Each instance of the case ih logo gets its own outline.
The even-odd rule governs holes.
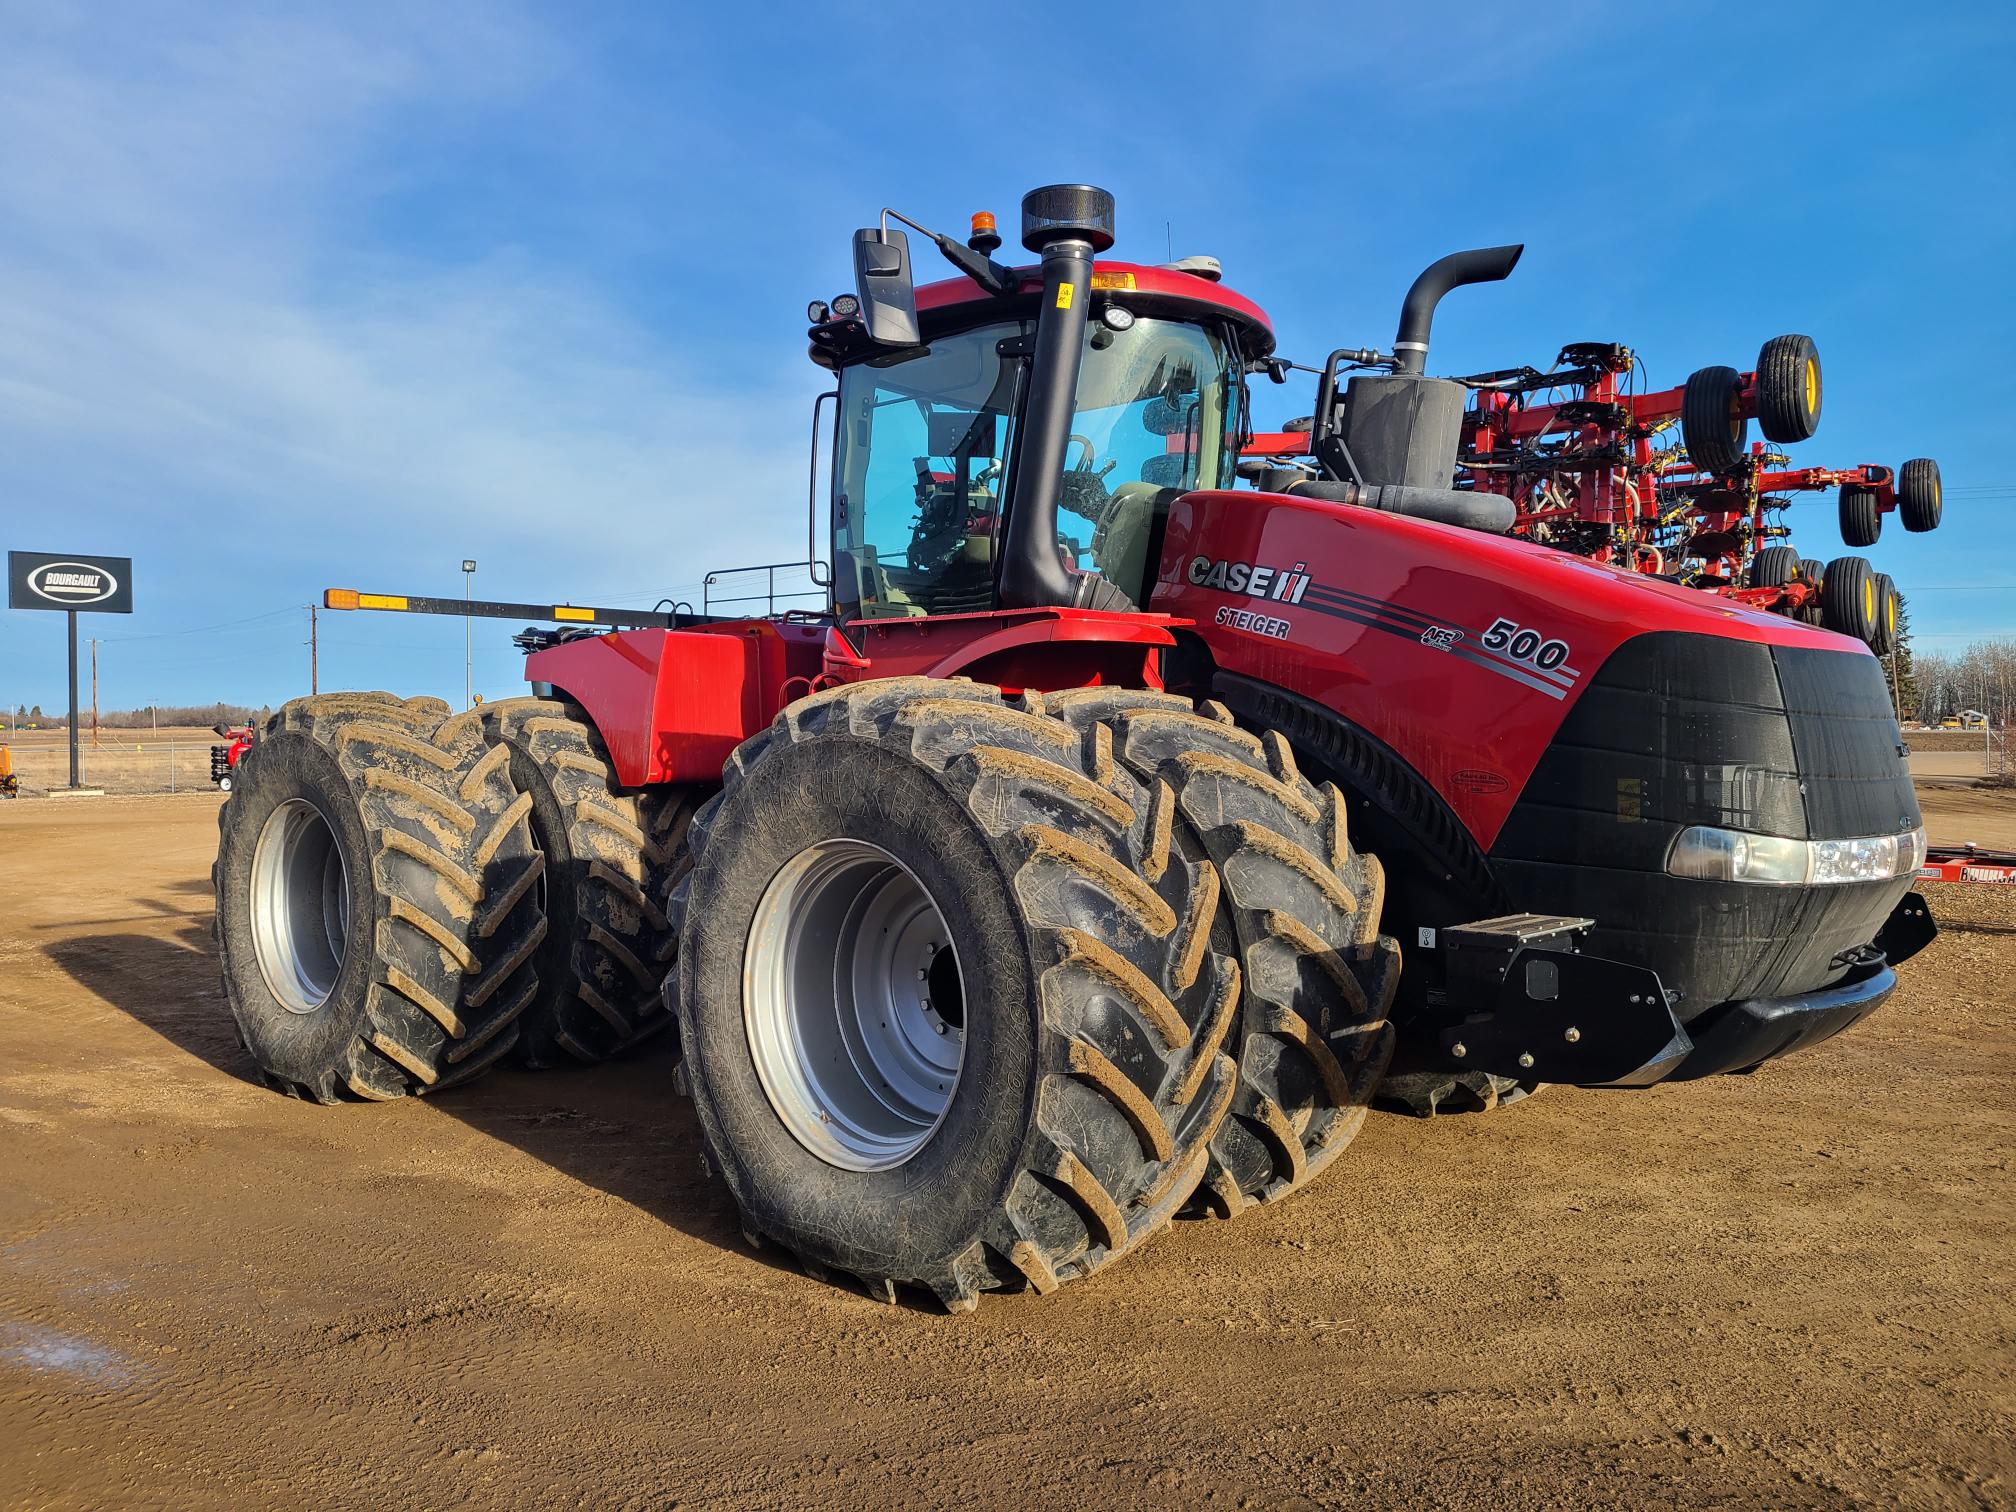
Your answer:
[[[1194,585],[1271,601],[1300,603],[1310,583],[1304,562],[1296,562],[1291,569],[1212,558],[1200,555],[1192,559],[1187,568],[1188,581]]]
[[[27,588],[43,598],[66,607],[83,607],[104,602],[116,596],[120,585],[117,578],[108,571],[82,563],[70,562],[53,562],[32,569],[27,576]]]

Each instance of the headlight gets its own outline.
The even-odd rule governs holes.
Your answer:
[[[1905,834],[1850,839],[1800,840],[1694,825],[1675,836],[1665,866],[1670,875],[1711,880],[1784,885],[1828,885],[1889,880],[1914,874],[1923,864],[1927,843],[1922,826]]]

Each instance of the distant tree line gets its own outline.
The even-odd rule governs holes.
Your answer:
[[[2003,728],[2016,718],[2016,638],[1977,641],[1958,653],[1919,653],[1914,659],[1913,671],[1920,722],[1934,726],[1967,710],[1982,712],[1992,727]]]
[[[155,726],[208,727],[219,723],[234,726],[262,719],[271,712],[270,705],[261,709],[219,702],[209,705],[144,707],[137,709],[100,712],[96,720],[100,729],[148,729]],[[16,705],[12,721],[16,726],[31,724],[44,728],[65,728],[68,721],[64,710],[46,716],[40,705]],[[82,714],[82,727],[89,728],[90,714]]]

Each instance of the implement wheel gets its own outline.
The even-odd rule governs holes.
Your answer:
[[[1051,717],[1037,693],[1013,703],[983,684],[906,677],[832,690],[796,702],[730,758],[723,791],[700,810],[689,833],[694,866],[672,895],[681,938],[675,989],[688,1078],[710,1161],[739,1203],[745,1232],[783,1244],[814,1272],[849,1272],[881,1299],[910,1284],[963,1311],[990,1289],[1051,1287],[1100,1267],[1157,1233],[1196,1188],[1235,1090],[1236,1069],[1223,1049],[1238,1004],[1239,967],[1212,946],[1217,873],[1175,848],[1169,797],[1114,760],[1110,740]]]
[[[1334,785],[1317,786],[1301,774],[1288,743],[1276,730],[1257,735],[1238,726],[1223,705],[1144,691],[1086,689],[1050,695],[1049,707],[1096,739],[1107,731],[1119,762],[1172,797],[1178,846],[1211,859],[1223,884],[1217,938],[1240,961],[1245,988],[1230,1043],[1239,1067],[1239,1092],[1216,1139],[1197,1203],[1215,1216],[1230,1217],[1253,1200],[1274,1201],[1298,1189],[1338,1157],[1356,1134],[1392,1055],[1395,1034],[1385,1015],[1399,981],[1398,942],[1379,932],[1385,879],[1378,859],[1350,848],[1341,796]]]
[[[1943,491],[1938,463],[1930,458],[1917,458],[1905,462],[1899,472],[1897,489],[1899,518],[1907,531],[1922,533],[1938,528],[1943,512]]]
[[[1794,443],[1808,440],[1817,432],[1822,402],[1821,372],[1815,345],[1809,337],[1794,334],[1774,337],[1760,350],[1756,372],[1756,413],[1764,437],[1774,443]]]
[[[521,1020],[520,1057],[532,1065],[599,1061],[668,1025],[661,988],[676,944],[664,912],[665,893],[684,864],[684,834],[692,807],[689,789],[671,787],[628,793],[619,788],[600,736],[578,706],[559,699],[521,697],[482,706],[481,715],[488,739],[509,749],[512,779],[530,797],[533,838],[546,857],[544,893],[548,932],[536,964],[541,992]]]
[[[1753,588],[1768,587],[1782,587],[1792,582],[1800,566],[1796,549],[1788,546],[1769,546],[1756,551],[1748,570],[1748,586]]]
[[[1835,559],[1826,565],[1821,602],[1824,628],[1870,643],[1877,631],[1878,605],[1873,573],[1868,560],[1854,555]]]
[[[1824,564],[1818,559],[1801,558],[1798,565],[1797,578],[1812,588],[1814,595],[1805,606],[1796,611],[1795,617],[1803,623],[1817,626],[1823,624],[1823,612],[1820,605],[1820,597],[1824,592]]]
[[[1723,474],[1734,471],[1743,459],[1748,437],[1748,420],[1742,413],[1740,376],[1733,368],[1718,366],[1699,369],[1686,380],[1682,405],[1682,438],[1689,459],[1706,473]]]
[[[1878,572],[1870,576],[1875,599],[1875,623],[1869,641],[1872,651],[1879,656],[1889,656],[1896,648],[1899,617],[1899,596],[1890,575]]]
[[[1843,485],[1839,491],[1840,532],[1846,545],[1864,547],[1875,544],[1879,538],[1882,523],[1879,496],[1875,490],[1858,485]]]
[[[213,878],[226,995],[245,1044],[272,1085],[312,1101],[380,1100],[439,1089],[472,1078],[511,1048],[537,985],[532,962],[545,928],[534,893],[544,867],[526,822],[531,802],[511,785],[506,751],[490,747],[470,714],[448,719],[439,700],[399,701],[387,695],[336,694],[292,701],[275,714],[236,771],[233,791],[220,812],[220,847]]]

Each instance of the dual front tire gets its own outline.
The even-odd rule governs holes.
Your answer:
[[[918,1286],[959,1310],[996,1288],[1050,1289],[1143,1244],[1194,1197],[1221,1212],[1291,1191],[1344,1148],[1391,1051],[1383,1013],[1398,952],[1378,934],[1373,863],[1348,856],[1338,813],[1278,749],[1176,698],[1101,690],[1010,699],[983,685],[902,678],[837,690],[797,702],[731,760],[723,792],[693,822],[693,869],[676,894],[682,928],[676,996],[688,1075],[710,1161],[733,1192],[750,1236],[784,1245],[813,1270],[850,1274],[881,1298]]]

